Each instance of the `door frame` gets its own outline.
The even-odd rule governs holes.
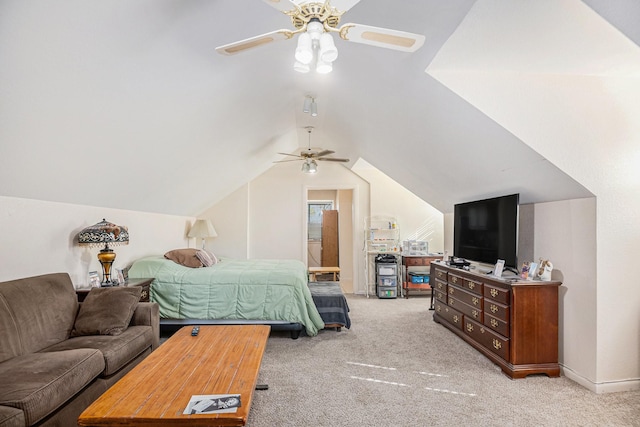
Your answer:
[[[353,263],[352,267],[353,277],[353,293],[360,293],[361,289],[360,278],[361,272],[359,266],[359,260],[361,253],[359,243],[357,237],[357,230],[361,228],[359,223],[360,213],[360,196],[359,187],[355,185],[322,185],[318,186],[308,185],[302,185],[302,202],[301,211],[306,213],[303,216],[302,227],[301,258],[305,265],[308,265],[307,242],[308,219],[307,216],[308,192],[311,190],[352,190],[352,196],[351,214],[352,224],[352,233],[350,237],[352,241],[352,257]],[[339,206],[338,209],[344,209]]]

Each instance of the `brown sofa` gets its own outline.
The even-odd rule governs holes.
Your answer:
[[[92,402],[159,345],[159,312],[157,304],[138,302],[140,287],[102,288],[95,289],[114,289],[103,292],[92,290],[83,304],[79,303],[69,275],[65,273],[55,273],[0,283],[0,427],[41,425],[54,426],[75,426],[80,413]],[[109,306],[109,312],[99,312],[100,307]],[[122,323],[119,328],[113,326],[118,320]]]

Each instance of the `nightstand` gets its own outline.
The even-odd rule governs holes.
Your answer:
[[[143,288],[141,293],[140,302],[149,302],[150,294],[150,287],[152,282],[155,278],[140,278],[136,279],[128,279],[122,286],[140,286]],[[91,289],[76,289],[76,292],[79,302],[83,302]]]

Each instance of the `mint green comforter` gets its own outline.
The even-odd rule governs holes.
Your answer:
[[[225,259],[211,267],[195,268],[184,267],[161,256],[143,258],[134,262],[128,273],[130,278],[155,278],[151,286],[151,300],[159,304],[161,318],[178,319],[233,319],[256,320],[279,320],[303,324],[309,336],[314,336],[325,326],[313,301],[307,282],[307,271],[305,266],[300,260],[245,260]]]

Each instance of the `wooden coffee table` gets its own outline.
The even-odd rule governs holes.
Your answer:
[[[244,426],[247,420],[270,327],[265,325],[225,325],[221,326],[201,326],[198,336],[191,336],[192,326],[182,328],[115,384],[79,416],[78,426],[150,426],[160,425],[183,426]],[[182,414],[193,395],[207,395],[211,394],[240,394],[241,405],[235,413],[205,414]]]

